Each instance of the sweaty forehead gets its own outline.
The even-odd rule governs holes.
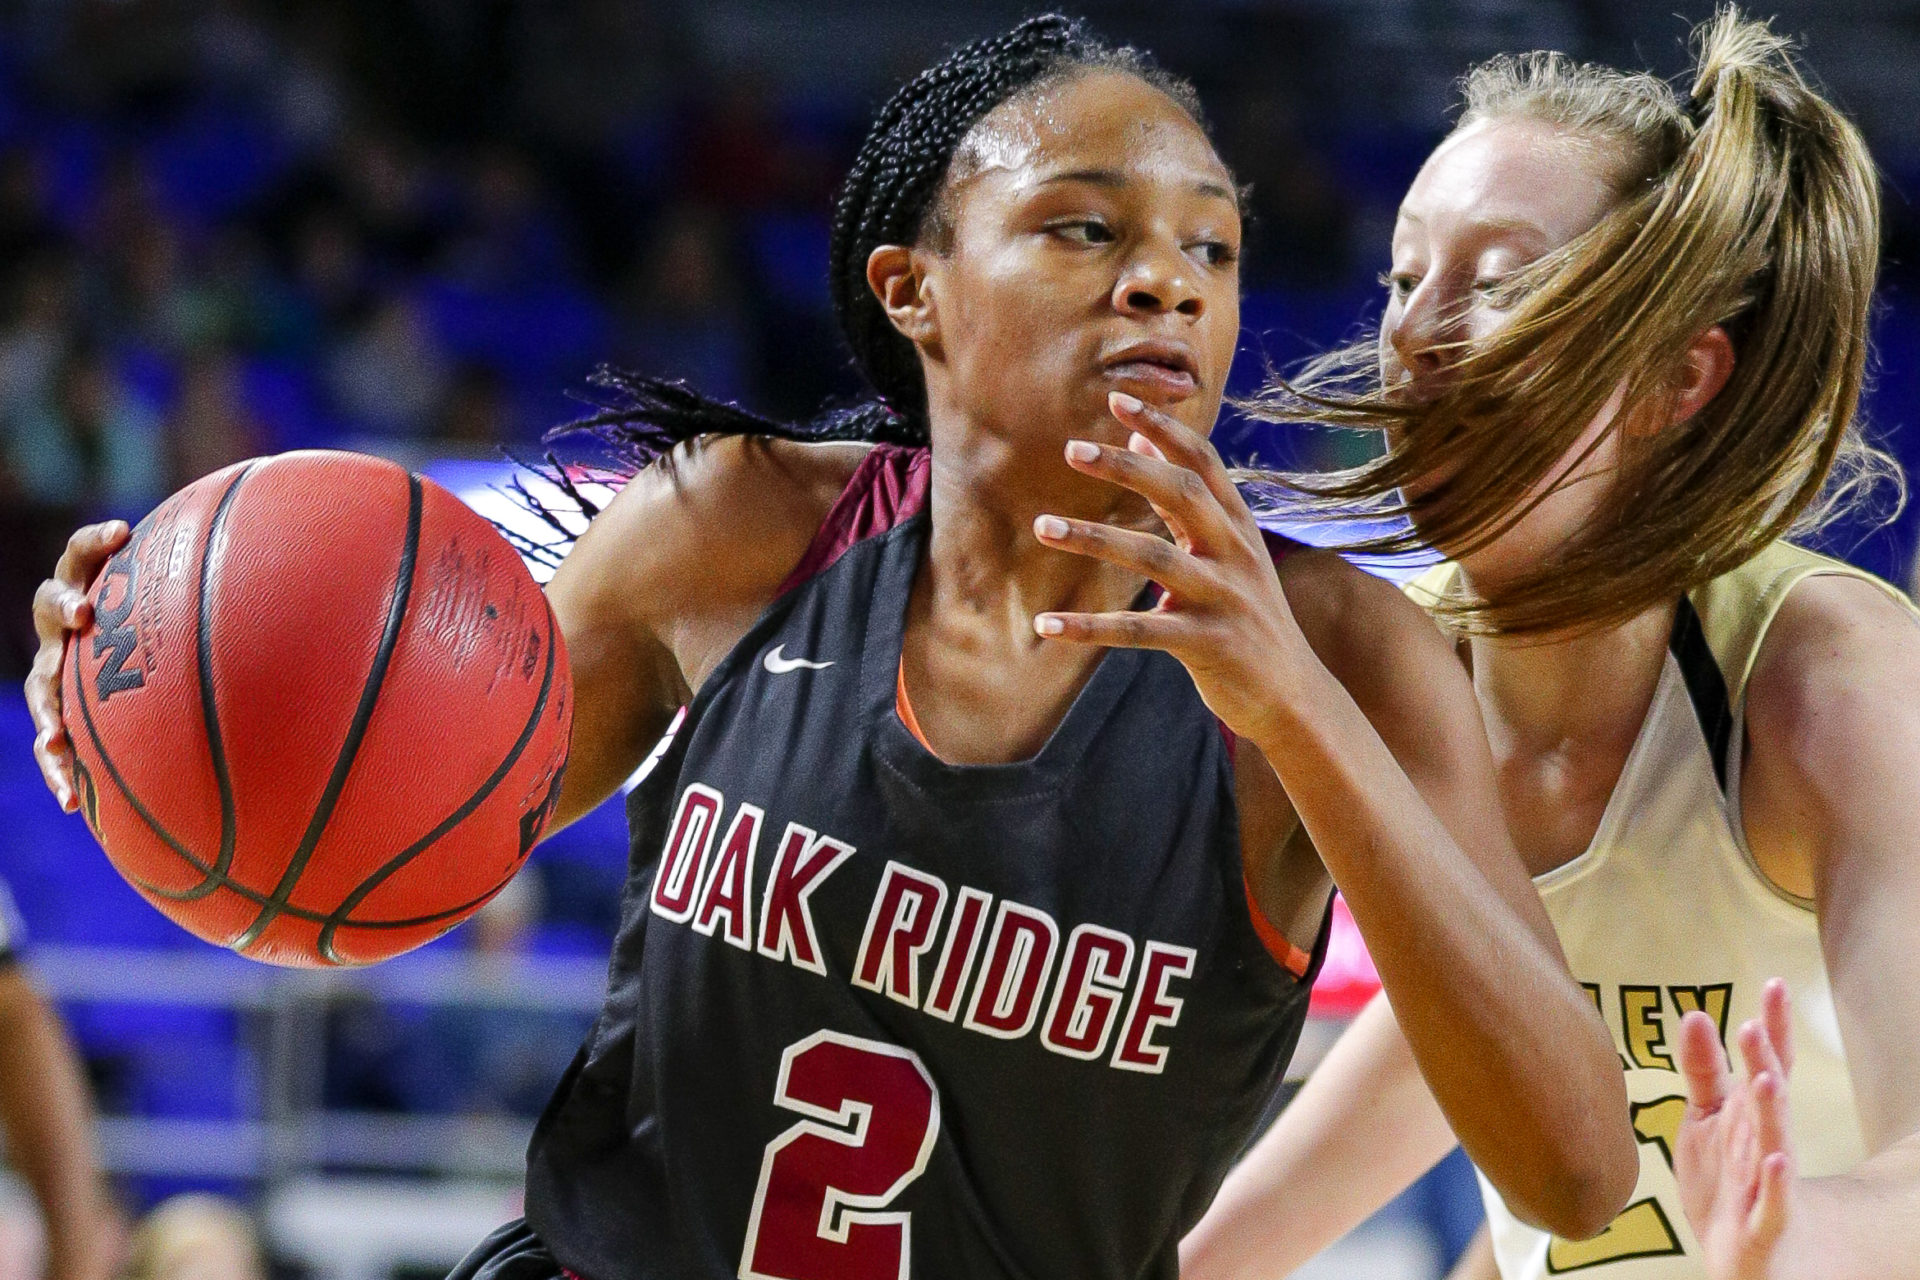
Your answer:
[[[1505,225],[1534,228],[1548,249],[1564,244],[1594,225],[1619,199],[1614,186],[1615,160],[1605,145],[1533,119],[1508,118],[1471,125],[1445,140],[1422,167],[1400,208],[1400,223],[1434,230],[1475,225]]]
[[[1042,182],[1051,174],[1080,171],[1110,171],[1169,181],[1229,183],[1228,172],[1202,130],[1177,102],[1139,77],[1122,72],[1094,70],[1070,75],[1010,99],[988,114],[969,134],[956,153],[950,177],[955,184],[989,174],[1020,182]]]

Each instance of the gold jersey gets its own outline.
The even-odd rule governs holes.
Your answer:
[[[1897,589],[1847,565],[1783,542],[1688,594],[1681,604],[1657,691],[1588,850],[1534,880],[1575,975],[1611,1030],[1624,1074],[1641,1158],[1640,1180],[1625,1210],[1596,1239],[1563,1241],[1517,1220],[1483,1178],[1482,1189],[1503,1280],[1532,1280],[1578,1273],[1586,1280],[1705,1280],[1696,1242],[1682,1212],[1670,1162],[1686,1096],[1673,1056],[1680,1019],[1687,1010],[1703,1009],[1718,1023],[1723,1043],[1742,1022],[1759,1015],[1762,984],[1777,975],[1790,985],[1797,1058],[1789,1092],[1799,1173],[1812,1176],[1842,1172],[1864,1158],[1858,1115],[1811,903],[1778,889],[1757,868],[1739,821],[1744,693],[1767,630],[1793,586],[1814,575],[1833,574],[1864,578],[1914,610]],[[1458,567],[1442,563],[1407,586],[1414,598],[1428,604],[1450,589]]]

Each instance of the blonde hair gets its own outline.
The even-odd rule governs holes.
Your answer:
[[[1389,432],[1385,455],[1358,467],[1316,475],[1245,472],[1256,485],[1284,485],[1321,516],[1416,512],[1397,492],[1410,481],[1445,476],[1418,499],[1419,527],[1349,544],[1354,551],[1391,554],[1429,543],[1466,555],[1508,532],[1575,468],[1555,469],[1618,393],[1617,424],[1660,412],[1675,392],[1682,353],[1709,326],[1724,325],[1737,355],[1729,381],[1707,406],[1686,420],[1625,443],[1610,506],[1542,567],[1492,600],[1455,600],[1442,606],[1464,630],[1513,634],[1582,629],[1620,621],[1738,565],[1781,536],[1817,526],[1891,480],[1896,508],[1905,491],[1897,463],[1865,441],[1855,417],[1867,363],[1867,325],[1877,268],[1880,205],[1873,163],[1855,126],[1807,85],[1784,39],[1729,7],[1694,32],[1697,56],[1688,103],[1663,81],[1543,53],[1496,58],[1468,74],[1458,130],[1509,117],[1536,120],[1605,146],[1619,200],[1594,227],[1505,282],[1496,301],[1510,307],[1510,321],[1485,341],[1452,346],[1449,376],[1435,399],[1410,405],[1381,385],[1376,344],[1358,343],[1314,361],[1294,381],[1277,380],[1250,404],[1259,416]]]
[[[229,1201],[208,1194],[185,1194],[173,1197],[153,1210],[134,1233],[123,1280],[264,1280],[265,1273],[255,1228],[245,1212]]]

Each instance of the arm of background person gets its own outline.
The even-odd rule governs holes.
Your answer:
[[[8,961],[0,971],[0,1128],[4,1128],[7,1160],[29,1185],[42,1212],[47,1238],[47,1274],[60,1280],[108,1280],[118,1272],[126,1246],[126,1227],[104,1187],[96,1152],[91,1100],[78,1059],[61,1024],[19,961]]]
[[[1279,1280],[1371,1216],[1452,1150],[1457,1142],[1426,1085],[1383,994],[1361,1011],[1270,1129],[1226,1179],[1208,1212],[1181,1245],[1181,1280]]]
[[[1764,1274],[1771,1280],[1896,1280],[1920,1276],[1920,1017],[1920,950],[1913,943],[1920,913],[1920,625],[1878,590],[1855,579],[1814,578],[1793,591],[1769,635],[1751,679],[1747,716],[1752,748],[1746,775],[1744,820],[1757,853],[1771,840],[1799,840],[1813,875],[1823,949],[1869,1157],[1852,1171],[1835,1176],[1798,1178],[1789,1184],[1786,1226]]]
[[[1500,1280],[1487,1225],[1483,1222],[1445,1280]]]

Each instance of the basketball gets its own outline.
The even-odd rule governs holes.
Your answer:
[[[238,463],[187,485],[143,519],[91,588],[92,625],[68,639],[62,712],[73,744],[81,811],[115,867],[154,906],[194,935],[260,961],[302,967],[369,964],[431,941],[474,912],[514,876],[544,828],[560,789],[572,714],[568,658],[545,596],[503,536],[447,490],[389,461],[346,452],[306,451]]]

